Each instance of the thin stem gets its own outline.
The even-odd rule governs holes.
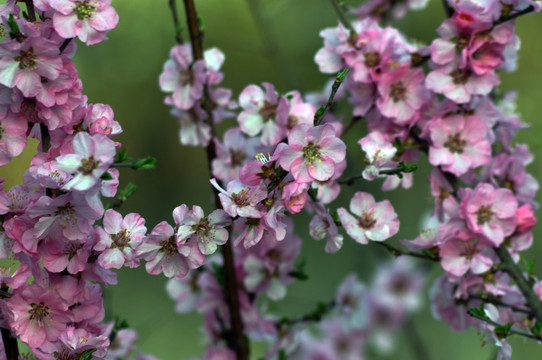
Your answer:
[[[283,318],[278,321],[277,324],[278,327],[285,326],[290,326],[301,323],[314,322],[319,322],[323,316],[333,309],[337,305],[335,301],[331,300],[330,302],[326,303],[319,303],[315,309],[309,313],[299,316],[295,318]]]
[[[193,0],[184,0],[184,5],[186,13],[186,19],[188,26],[192,48],[194,61],[203,59],[203,53],[202,46],[203,34],[200,30],[198,22],[198,18],[194,2]]]
[[[479,300],[483,302],[490,303],[499,306],[508,308],[515,312],[523,313],[532,316],[532,312],[531,310],[520,307],[515,306],[504,302],[500,300],[494,296],[490,294],[484,294],[480,295],[469,295],[469,297],[467,300],[471,299],[475,300]]]
[[[169,5],[172,15],[175,33],[175,37],[176,43],[180,45],[181,44],[183,43],[181,32],[181,28],[179,20],[177,11],[176,0],[169,0]]]
[[[350,131],[356,123],[362,119],[364,118],[360,116],[354,116],[348,124],[344,129],[342,133],[343,138],[344,136],[344,135]]]
[[[273,25],[268,12],[262,9],[262,0],[247,0],[247,4],[254,19],[254,22],[260,33],[265,54],[270,58],[280,72],[282,76],[289,88],[301,90],[298,75],[294,70],[291,65],[294,61],[289,61],[279,46],[277,46],[276,37],[273,30]]]
[[[19,353],[17,339],[12,336],[10,330],[6,328],[1,328],[0,330],[4,346],[4,350],[7,360],[18,360],[19,356]],[[8,292],[8,287],[2,286],[0,293],[0,298],[8,298],[12,296]]]
[[[525,9],[509,15],[503,16],[495,21],[494,20],[493,27],[494,27],[510,20],[512,20],[518,17],[529,13],[534,12],[535,9],[533,5],[531,5],[526,8]]]
[[[350,22],[347,18],[342,6],[339,4],[337,0],[330,0],[332,5],[334,8],[340,21],[345,28],[349,29],[351,34],[355,33],[355,32],[354,28]]]
[[[370,241],[371,244],[375,244],[383,247],[387,249],[392,255],[396,257],[405,255],[421,259],[428,260],[435,262],[439,262],[441,258],[437,255],[427,254],[414,252],[409,250],[404,250],[396,247],[385,242]]]
[[[468,315],[475,318],[494,326],[499,327],[503,327],[504,325],[496,322],[488,318],[471,312],[472,311],[467,311]],[[510,329],[508,333],[520,336],[521,336],[539,341],[541,341],[542,337],[537,336],[532,334],[512,329]]]
[[[60,54],[62,54],[66,48],[73,39],[74,38],[68,38],[70,39],[65,39],[64,41],[59,48],[60,52]]]
[[[33,0],[24,0],[25,3],[27,8],[27,11],[30,22],[34,22],[37,20],[34,7]]]
[[[538,321],[542,323],[542,303],[533,290],[531,286],[524,277],[522,272],[513,260],[507,249],[503,246],[494,249],[502,264],[502,270],[510,275],[520,290],[531,309],[533,315]]]
[[[222,255],[224,260],[224,291],[228,308],[230,314],[231,328],[225,335],[225,339],[229,348],[236,354],[237,360],[248,360],[250,351],[249,344],[244,334],[244,325],[241,317],[240,308],[240,304],[238,296],[239,287],[237,277],[235,270],[234,255],[231,241],[227,241],[221,248]],[[194,61],[203,60],[203,55],[202,45],[203,35],[199,27],[197,13],[193,0],[184,0],[185,11],[192,48],[193,56]],[[212,161],[217,157],[214,139],[215,133],[212,110],[210,106],[208,89],[205,86],[203,106],[207,115],[207,121],[211,129],[211,139],[206,149],[209,173],[212,177]],[[221,207],[217,190],[213,188],[215,206]]]
[[[404,333],[411,348],[414,358],[421,360],[430,360],[431,358],[429,355],[428,351],[424,344],[423,340],[412,319],[410,319],[405,322],[405,329]]]
[[[448,0],[441,0],[445,13],[448,18],[452,16],[454,13],[454,8],[449,4]]]
[[[338,90],[343,82],[345,77],[348,72],[348,69],[344,69],[338,74],[332,86],[331,92],[327,102],[325,106],[317,111],[314,117],[314,126],[318,126],[324,118],[328,111],[332,107],[334,98]]]

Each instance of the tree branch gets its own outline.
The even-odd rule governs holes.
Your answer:
[[[350,69],[346,68],[338,73],[332,87],[331,93],[325,106],[320,107],[317,111],[314,116],[314,126],[318,126],[321,123],[328,111],[331,107],[335,96],[342,83],[343,83]]]
[[[353,34],[355,33],[355,29],[347,18],[342,7],[338,2],[337,0],[330,0],[332,5],[334,8],[340,21],[345,28],[349,29],[350,33]]]
[[[421,259],[428,260],[435,262],[439,262],[440,258],[437,254],[433,255],[428,253],[419,253],[408,250],[404,250],[396,247],[385,242],[369,241],[369,243],[378,245],[383,247],[387,249],[393,256],[397,257],[405,255]]]
[[[486,317],[478,315],[479,314],[474,313],[469,310],[467,312],[470,316],[480,320],[494,326],[499,327],[504,327],[504,325],[496,322]],[[510,328],[509,333],[512,334],[520,336],[521,336],[539,341],[542,341],[542,337],[537,336],[532,334],[519,331]]]
[[[502,264],[501,270],[509,274],[512,279],[513,279],[523,295],[527,303],[531,307],[532,314],[538,321],[542,323],[542,303],[533,290],[531,286],[524,277],[522,272],[513,260],[507,249],[503,246],[494,249]]]
[[[235,270],[233,249],[231,240],[224,244],[221,248],[222,255],[224,260],[224,279],[225,277],[224,292],[226,297],[226,301],[230,314],[231,328],[225,339],[229,348],[235,353],[238,360],[248,360],[250,351],[249,344],[244,334],[244,326],[240,312],[240,304],[238,296],[238,282]],[[194,62],[203,59],[203,50],[202,46],[203,34],[199,28],[197,12],[193,0],[184,0],[185,11],[192,48]],[[206,149],[209,173],[212,177],[212,161],[217,157],[214,139],[215,133],[212,110],[210,107],[208,90],[205,86],[204,94],[205,100],[202,104],[208,117],[207,120],[211,130],[211,139]],[[221,208],[217,190],[213,188],[214,196],[214,201],[217,208]]]
[[[530,5],[530,6],[523,10],[519,11],[515,13],[500,17],[500,18],[494,21],[493,26],[494,27],[510,20],[512,20],[518,17],[529,13],[534,12],[535,9],[533,5]]]
[[[170,10],[172,14],[173,21],[175,33],[175,39],[177,44],[180,45],[183,43],[181,32],[182,32],[182,28],[180,24],[177,12],[176,0],[169,0],[169,4]]]

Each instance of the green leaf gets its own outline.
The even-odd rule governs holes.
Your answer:
[[[14,18],[13,14],[10,14],[8,21],[8,24],[10,28],[10,30],[9,34],[11,39],[13,39],[17,38],[20,34],[20,30],[16,21]]]
[[[483,309],[483,304],[481,304],[480,308],[470,308],[468,311],[469,314],[480,318],[487,319],[489,319],[488,318]]]
[[[155,165],[156,162],[156,158],[149,156],[147,157],[134,162],[134,164],[133,164],[135,169],[153,169]]]
[[[288,360],[286,354],[285,350],[283,349],[282,348],[279,352],[278,356],[279,356],[278,360]]]
[[[325,108],[326,107],[322,106],[316,111],[314,118],[315,116],[315,119],[321,117],[324,113],[325,112]]]
[[[534,275],[535,259],[529,260],[523,259],[523,264],[525,268],[528,275],[532,276]]]
[[[417,164],[413,163],[406,163],[402,161],[398,164],[398,168],[400,168],[403,172],[408,173],[413,172],[417,170]]]
[[[346,68],[342,70],[337,74],[336,81],[343,82],[345,80],[346,76],[349,73],[350,69],[348,68]]]
[[[536,336],[541,337],[542,337],[542,324],[538,321],[536,321],[535,325],[530,328],[531,333]]]
[[[124,198],[126,198],[134,194],[137,190],[137,186],[133,183],[129,182],[125,187],[125,188],[120,191],[120,196]]]
[[[76,358],[78,360],[91,360],[92,358],[92,354],[98,349],[94,348],[92,349],[88,349],[77,355]]]
[[[106,181],[114,179],[113,178],[113,177],[109,172],[105,172],[100,178],[102,181]]]
[[[294,266],[294,270],[289,273],[289,275],[301,281],[305,281],[308,280],[308,276],[305,270],[306,261],[307,260],[303,258],[298,261]]]
[[[117,163],[129,162],[132,160],[131,158],[127,156],[127,148],[120,148],[122,149],[118,149],[116,154],[115,161]]]
[[[501,326],[496,326],[494,331],[497,336],[502,339],[503,339],[509,336],[510,334],[511,327],[513,326],[513,322],[509,322],[505,325]]]
[[[129,328],[129,325],[125,319],[122,319],[122,321],[118,315],[115,318],[114,330],[119,330]]]

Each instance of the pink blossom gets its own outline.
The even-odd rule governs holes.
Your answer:
[[[246,139],[243,135],[239,128],[235,127],[226,131],[224,135],[224,144],[221,144],[217,139],[215,141],[217,156],[212,162],[213,175],[218,179],[225,182],[235,180],[239,180],[239,172],[242,166],[256,153],[255,148],[257,141],[256,139]]]
[[[282,168],[291,172],[294,177],[296,182],[310,182],[314,180],[325,181],[331,178],[334,174],[336,165],[345,159],[346,146],[336,135],[332,125],[327,124],[314,127],[302,124],[294,127],[288,136],[288,147],[283,146],[284,150],[280,154],[279,161]]]
[[[92,136],[85,132],[78,132],[73,139],[73,154],[68,154],[62,155],[56,159],[57,161],[59,170],[74,174],[74,177],[63,186],[63,190],[68,190],[84,191],[88,190],[96,185],[101,177],[113,162],[116,152],[114,143],[106,135],[98,134]]]
[[[24,97],[33,97],[39,94],[42,88],[42,78],[50,80],[56,79],[59,75],[63,65],[62,60],[59,55],[58,44],[40,37],[31,37],[20,43],[14,40],[3,42],[0,46],[0,84],[4,85],[10,88],[16,88],[20,90]]]
[[[279,96],[272,84],[268,83],[262,83],[264,90],[255,85],[248,85],[242,92],[239,97],[239,104],[244,110],[238,115],[238,121],[240,129],[249,136],[254,136],[262,132],[262,143],[269,146],[278,144],[285,135],[285,129],[283,126],[288,123],[288,114],[290,106],[287,99]]]
[[[362,174],[363,178],[370,181],[374,180],[378,175],[381,168],[393,167],[392,161],[397,151],[386,135],[378,131],[372,131],[367,135],[358,141],[366,155],[366,159],[367,165]]]
[[[77,37],[87,45],[92,45],[103,41],[106,37],[106,33],[117,26],[118,22],[118,14],[111,5],[111,0],[50,0],[49,4],[55,11],[53,17],[53,24],[56,31],[60,36],[67,39]]]
[[[6,303],[8,311],[7,315],[9,324],[16,336],[32,348],[40,347],[47,342],[52,342],[57,341],[58,337],[64,330],[67,324],[72,321],[72,316],[68,309],[68,305],[64,303],[55,291],[43,288],[35,284],[15,289],[12,297]]]
[[[121,214],[111,208],[105,212],[103,222],[104,226],[103,229],[99,228],[99,240],[94,249],[101,252],[98,258],[98,262],[103,268],[108,269],[113,268],[120,269],[126,262],[129,267],[137,267],[140,261],[137,259],[135,250],[144,237],[146,232],[145,221],[139,214],[133,213],[129,213],[123,218]]]
[[[0,166],[7,164],[12,158],[18,156],[25,149],[27,142],[27,138],[26,134],[28,123],[24,118],[13,114],[8,114],[7,116],[0,120]]]
[[[413,69],[408,66],[402,66],[383,74],[378,81],[378,89],[380,96],[376,103],[379,109],[383,115],[391,118],[395,118],[398,124],[405,124],[408,120],[412,119],[427,99],[427,92],[424,87],[424,74],[423,70],[419,68]]]
[[[220,192],[219,196],[224,210],[232,217],[241,216],[239,217],[261,218],[265,213],[258,209],[257,205],[267,197],[267,188],[263,182],[256,186],[247,186],[237,181],[230,181],[227,186],[227,191],[221,188],[215,179],[211,179],[211,184]]]
[[[197,206],[193,206],[191,211],[188,212],[184,218],[182,223],[177,232],[177,241],[181,244],[185,243],[189,237],[194,237],[198,245],[199,249],[203,255],[212,255],[216,250],[218,245],[224,245],[228,239],[229,235],[228,230],[224,228],[232,223],[231,218],[222,209],[217,209],[207,216],[205,216],[201,207]]]
[[[488,244],[473,237],[473,238],[467,240],[457,239],[448,240],[443,244],[439,246],[440,249],[439,254],[441,258],[441,265],[448,274],[458,278],[466,274],[469,270],[474,274],[482,274],[489,270],[493,264],[492,259],[482,252],[490,248]]]
[[[309,233],[312,238],[316,240],[320,240],[327,239],[325,249],[326,253],[335,253],[343,246],[343,235],[338,234],[337,226],[329,213],[329,211],[321,206],[316,205],[317,214],[314,215],[309,225]]]
[[[513,193],[508,189],[498,188],[497,190],[493,185],[486,183],[479,183],[474,190],[467,189],[466,195],[461,199],[461,217],[466,220],[468,228],[475,233],[482,235],[495,246],[500,246],[506,236],[511,235],[515,230],[517,223],[517,217],[516,213],[518,205]]]
[[[471,69],[459,67],[452,62],[431,72],[427,76],[425,82],[426,87],[434,92],[442,94],[451,100],[457,103],[468,103],[471,99],[472,95],[487,95],[495,86],[499,84],[499,78],[493,71],[480,75],[475,74]]]
[[[350,210],[356,216],[352,216],[345,208],[339,208],[337,211],[343,227],[352,238],[359,243],[364,244],[368,244],[369,240],[378,241],[386,240],[397,233],[399,228],[399,221],[391,203],[387,200],[376,203],[372,194],[361,192],[356,192],[350,202]]]
[[[429,160],[432,165],[441,165],[443,170],[450,172],[458,176],[464,175],[467,171],[488,163],[491,157],[491,147],[489,143],[486,139],[488,129],[486,124],[477,116],[471,116],[453,115],[442,119],[438,118],[431,121],[429,125],[430,135],[432,142],[429,152]]]
[[[176,238],[173,227],[164,221],[155,226],[149,235],[140,242],[136,249],[136,254],[147,261],[145,265],[146,269],[149,274],[156,275],[162,273],[169,278],[181,278],[186,276],[190,269],[195,269],[203,264],[204,257],[200,252],[195,242],[181,244]]]
[[[203,88],[206,76],[205,71],[205,63],[202,59],[193,63],[193,55],[189,44],[183,44],[172,48],[170,52],[170,59],[166,61],[162,74],[160,76],[160,86],[161,90],[167,93],[172,93],[172,102],[174,106],[182,110],[187,110],[193,107],[196,101],[200,99],[203,95]]]

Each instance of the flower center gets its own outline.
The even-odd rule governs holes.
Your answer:
[[[462,69],[456,68],[458,69],[453,70],[450,74],[455,84],[466,84],[471,74],[471,71],[467,69]]]
[[[232,167],[238,167],[242,166],[246,157],[246,155],[244,151],[240,150],[231,150],[230,153],[231,159],[231,163]]]
[[[179,77],[178,79],[179,83],[185,84],[188,83],[192,83],[194,82],[194,78],[192,70],[188,69],[184,69],[179,72]]]
[[[250,190],[246,188],[242,190],[237,194],[232,192],[232,198],[234,202],[236,205],[241,207],[249,205],[248,195],[249,191]]]
[[[177,253],[177,246],[174,235],[170,237],[170,238],[161,242],[160,241],[161,250],[159,250],[169,255],[173,255]]]
[[[493,213],[490,206],[486,205],[484,205],[480,207],[476,213],[477,217],[477,224],[480,225],[490,221],[490,220],[493,215]]]
[[[457,153],[461,154],[462,153],[464,148],[467,144],[467,142],[461,138],[460,134],[456,134],[452,135],[448,135],[447,142],[444,143],[444,146],[448,148],[451,153]]]
[[[208,218],[205,217],[201,219],[197,225],[193,225],[193,230],[195,230],[197,237],[199,241],[205,243],[209,243],[214,237],[214,226],[210,225],[209,222]]]
[[[469,239],[471,240],[463,241],[458,241],[457,246],[459,247],[460,251],[460,255],[461,255],[470,260],[471,260],[473,256],[477,253],[477,240],[475,239]]]
[[[94,5],[95,3],[88,0],[84,0],[82,1],[76,1],[76,6],[74,10],[75,14],[76,14],[78,19],[81,20],[87,20],[91,18],[96,12],[98,8]]]
[[[374,217],[373,211],[371,210],[369,211],[364,211],[358,222],[359,226],[365,229],[370,229],[376,224],[376,220]]]
[[[122,229],[122,230],[114,235],[110,235],[113,241],[112,248],[117,247],[122,250],[123,249],[128,245],[131,239],[130,237],[131,233],[126,229]]]
[[[83,174],[87,175],[91,174],[93,170],[97,168],[100,162],[101,161],[97,160],[92,156],[87,159],[85,159],[81,160],[81,165],[78,169],[78,171],[82,172]]]
[[[364,54],[365,60],[365,65],[370,68],[373,68],[379,65],[380,63],[380,54],[377,52],[371,52]]]
[[[456,52],[460,54],[461,50],[468,46],[468,45],[470,41],[470,36],[469,34],[461,33],[457,36],[456,41]]]
[[[34,70],[36,67],[36,61],[39,57],[33,53],[33,48],[28,49],[30,50],[24,51],[20,51],[19,56],[16,56],[14,59],[19,62],[19,68],[22,69],[27,69]]]
[[[299,121],[297,116],[293,115],[289,115],[287,121],[287,129],[291,130],[292,129],[297,125],[298,125]]]
[[[308,145],[303,148],[303,157],[306,165],[311,165],[311,167],[314,167],[314,163],[315,163],[317,159],[320,163],[321,162],[320,157],[320,146],[316,145],[311,142]]]
[[[263,106],[262,107],[259,111],[259,113],[263,118],[268,120],[274,117],[275,117],[276,113],[277,105],[271,104],[267,101],[265,101]]]
[[[49,317],[49,307],[47,306],[42,302],[38,304],[34,303],[30,303],[31,309],[28,311],[30,315],[29,319],[32,321],[37,321],[40,327],[43,327],[43,323],[42,323],[45,318]]]
[[[403,101],[405,100],[406,94],[406,88],[402,82],[398,82],[393,84],[392,85],[391,83],[389,96],[393,99],[394,102]]]
[[[74,258],[77,253],[77,251],[83,247],[83,244],[82,244],[75,242],[71,242],[64,248],[63,253],[68,256],[68,259],[71,260]]]

